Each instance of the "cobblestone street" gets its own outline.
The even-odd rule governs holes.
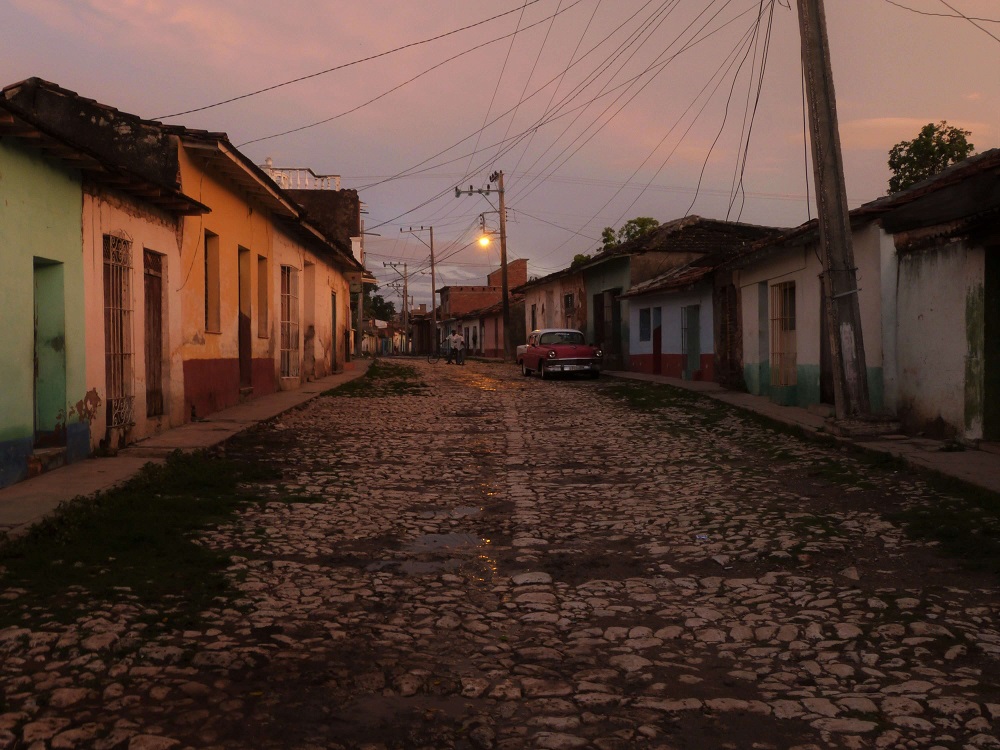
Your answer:
[[[233,555],[229,576],[238,593],[187,631],[147,632],[141,609],[126,602],[100,605],[82,621],[0,628],[0,749],[337,748],[673,749],[688,748],[1000,748],[1000,611],[995,577],[965,571],[906,534],[883,514],[936,500],[931,487],[914,475],[866,467],[855,455],[761,425],[727,406],[689,396],[658,408],[632,408],[648,385],[612,381],[525,379],[510,365],[389,360],[418,371],[409,387],[370,396],[326,395],[228,442],[225,455],[278,467],[282,477],[253,489],[266,503],[248,504],[233,521],[201,535],[201,544]],[[22,592],[7,589],[2,606],[16,607]]]

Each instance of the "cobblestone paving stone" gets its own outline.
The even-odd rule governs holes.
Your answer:
[[[959,571],[880,516],[879,506],[934,500],[918,478],[865,473],[849,455],[744,421],[733,412],[704,419],[697,405],[640,413],[609,396],[607,382],[523,380],[513,367],[471,362],[464,368],[413,362],[427,388],[416,394],[378,398],[324,397],[228,444],[228,454],[280,465],[284,479],[259,488],[269,502],[248,506],[232,524],[205,534],[201,543],[230,552],[239,600],[205,615],[202,629],[147,636],[134,606],[115,604],[73,624],[0,630],[0,748],[164,750],[168,748],[599,748],[1000,748],[1000,632],[995,581]],[[832,458],[850,481],[828,480]]]

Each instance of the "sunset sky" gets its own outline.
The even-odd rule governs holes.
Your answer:
[[[455,198],[455,185],[484,187],[492,170],[503,169],[507,186],[509,257],[528,259],[530,274],[543,275],[567,266],[575,254],[597,250],[602,229],[641,215],[668,221],[689,214],[781,226],[796,226],[816,211],[807,207],[798,27],[794,0],[751,0],[367,0],[360,2],[213,0],[0,0],[0,43],[4,51],[4,85],[35,75],[124,111],[194,128],[221,130],[257,164],[270,155],[276,165],[342,175],[342,186],[358,189],[366,207],[368,265],[384,284],[394,276],[382,262],[407,262],[410,272],[426,270],[427,248],[400,228],[434,225],[439,285],[482,282],[497,262],[497,250],[476,246],[480,213],[494,210],[482,196]],[[978,152],[1000,146],[1000,0],[825,0],[849,195],[852,207],[886,193],[888,149],[933,120],[966,128]],[[416,274],[409,288],[416,304],[430,303],[429,276]],[[496,228],[497,215],[486,213],[487,227]],[[308,76],[257,95],[243,95]]]

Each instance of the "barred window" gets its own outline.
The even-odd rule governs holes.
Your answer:
[[[103,255],[106,404],[107,427],[122,428],[134,425],[134,360],[132,322],[133,318],[132,295],[132,240],[126,236],[116,235],[103,235]]]
[[[795,282],[784,282],[771,287],[770,298],[770,337],[771,341],[770,364],[770,383],[775,386],[791,386],[797,383],[796,317],[795,310]]]
[[[281,275],[280,366],[281,377],[297,377],[299,373],[299,333],[298,270],[289,266],[281,266]]]

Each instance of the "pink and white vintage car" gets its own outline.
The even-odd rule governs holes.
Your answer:
[[[581,331],[573,329],[552,329],[537,329],[530,333],[526,344],[517,347],[517,361],[525,377],[536,371],[543,379],[558,373],[569,374],[584,373],[595,379],[599,376],[602,365],[602,351],[597,347],[586,343],[585,336]]]

